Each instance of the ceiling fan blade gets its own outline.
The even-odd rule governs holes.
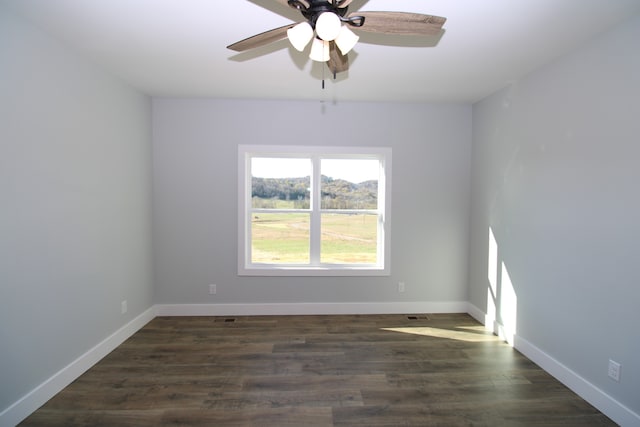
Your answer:
[[[255,48],[287,38],[287,30],[297,25],[294,23],[277,28],[255,35],[232,44],[226,47],[229,49],[240,52]]]
[[[311,7],[310,6],[310,4],[308,0],[298,0],[301,4],[307,8]],[[285,6],[290,7],[291,7],[288,2],[288,0],[275,0],[279,3]]]
[[[338,0],[338,7],[341,8],[345,8],[354,0],[344,0],[340,1]]]
[[[330,70],[334,75],[340,72],[347,71],[349,66],[348,56],[342,54],[333,40],[330,44],[330,50],[329,52],[330,58],[327,64]]]
[[[445,22],[447,18],[435,16],[414,13],[400,12],[355,12],[350,14],[348,18],[355,17],[364,17],[364,24],[360,27],[354,28],[357,30],[380,33],[390,34],[413,35],[438,35],[442,26]]]

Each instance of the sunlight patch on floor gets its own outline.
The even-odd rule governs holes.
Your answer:
[[[479,342],[500,341],[500,338],[494,335],[490,332],[486,331],[484,327],[480,325],[481,326],[465,326],[455,327],[455,329],[446,329],[421,326],[390,328],[380,328],[383,330],[418,335],[440,338],[450,339],[468,342]]]

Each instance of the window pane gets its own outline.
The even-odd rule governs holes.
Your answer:
[[[252,263],[281,264],[309,264],[309,240],[310,216],[306,213],[289,213],[275,214],[255,213],[252,219],[251,227]]]
[[[352,264],[377,264],[377,215],[369,214],[321,214],[321,263]]]
[[[310,205],[310,187],[311,165],[310,159],[292,158],[251,158],[252,189],[252,208],[281,209],[308,209]]]
[[[377,209],[377,202],[379,171],[379,161],[375,159],[321,159],[321,209]]]

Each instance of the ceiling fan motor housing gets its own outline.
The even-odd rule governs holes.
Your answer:
[[[330,12],[335,14],[342,19],[347,12],[348,7],[340,8],[339,6],[340,2],[336,2],[327,0],[288,0],[288,4],[292,7],[300,11],[314,29],[315,29],[316,23],[320,15],[325,12]]]

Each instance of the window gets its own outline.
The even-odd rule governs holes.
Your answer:
[[[391,148],[259,146],[241,145],[239,149],[239,225],[238,274],[243,275],[389,275],[389,225],[391,154]]]

